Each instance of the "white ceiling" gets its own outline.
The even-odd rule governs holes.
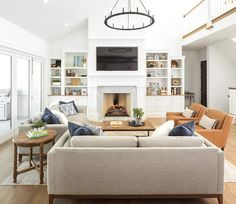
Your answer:
[[[87,27],[87,20],[89,16],[95,14],[93,13],[98,13],[105,16],[113,6],[116,0],[49,0],[49,3],[45,4],[42,3],[43,0],[0,0],[0,15],[4,18],[32,33],[48,41],[51,41],[59,39],[79,29],[83,29]],[[155,10],[154,12],[158,13],[159,17],[162,15],[165,16],[172,16],[177,14],[181,15],[195,3],[199,0],[180,0],[176,1],[170,0],[143,0],[143,2],[151,11]],[[65,22],[66,23],[70,24],[66,27],[64,26]],[[127,2],[127,0],[120,0],[123,1]],[[162,18],[163,21],[166,18]]]

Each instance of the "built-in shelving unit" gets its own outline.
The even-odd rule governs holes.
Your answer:
[[[61,72],[62,74],[61,69],[62,69],[61,67],[62,63],[61,59],[50,59],[50,94],[53,95],[60,95],[61,93],[62,88],[61,87],[62,83],[61,82]]]
[[[87,53],[83,52],[73,53],[66,52],[61,59],[50,59],[50,78],[49,83],[50,89],[49,96],[87,96],[88,91],[87,88],[88,83],[87,76]]]
[[[86,96],[88,91],[87,88],[87,81],[88,83],[87,76],[87,53],[65,53],[65,71],[64,75],[65,75],[64,79],[65,95],[69,95]]]
[[[184,57],[170,57],[168,52],[152,51],[146,51],[146,96],[147,94],[146,101],[146,112],[149,117],[155,116],[165,117],[166,112],[171,111],[183,111],[184,107]]]
[[[184,75],[183,58],[169,58],[169,54],[166,52],[147,52],[146,55],[146,76],[147,96],[155,96],[178,95],[183,95],[184,93]]]

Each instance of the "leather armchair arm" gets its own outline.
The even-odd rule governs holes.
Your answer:
[[[206,130],[208,129],[203,129],[199,130],[196,130],[198,133],[214,144],[218,147],[220,148],[224,148],[227,140],[227,138],[225,137],[229,136],[225,134],[224,130],[216,129]]]
[[[167,111],[166,116],[172,115],[176,115],[179,116],[177,115],[182,116],[182,112],[168,112]]]

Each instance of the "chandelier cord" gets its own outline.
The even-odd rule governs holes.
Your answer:
[[[111,11],[113,11],[119,1],[120,0],[117,0],[113,7]]]
[[[145,10],[148,15],[148,12],[146,8],[141,0],[139,0],[139,1]]]

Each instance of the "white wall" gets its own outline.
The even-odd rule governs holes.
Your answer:
[[[28,32],[16,25],[0,17],[0,46],[2,46],[16,50],[21,51],[35,55],[42,57],[46,57],[48,55],[49,49],[49,44],[44,40]]]
[[[224,111],[228,112],[229,110],[228,99],[227,94],[228,96],[228,87],[234,87],[236,86],[236,82],[235,78],[236,74],[236,63],[231,60],[231,56],[229,56],[224,52],[226,51],[232,53],[236,53],[236,47],[229,47],[227,41],[222,41],[220,42],[207,47],[208,75],[208,106],[211,108],[215,108]]]

